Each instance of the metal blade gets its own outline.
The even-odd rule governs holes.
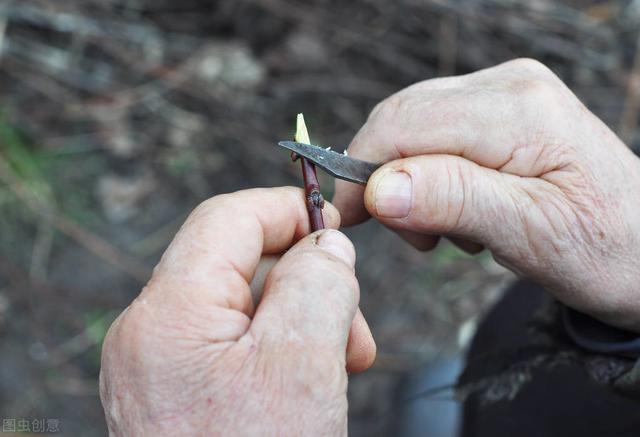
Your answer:
[[[277,144],[309,160],[333,176],[347,181],[362,184],[366,184],[371,175],[381,164],[372,163],[352,158],[346,155],[331,151],[318,146],[290,141],[281,141]]]

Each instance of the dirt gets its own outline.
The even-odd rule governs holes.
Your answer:
[[[274,143],[292,136],[297,112],[305,113],[312,141],[342,151],[378,101],[410,84],[443,75],[462,74],[522,56],[534,57],[548,64],[589,107],[636,149],[638,95],[628,85],[636,57],[640,11],[633,2],[562,1],[355,1],[315,0],[306,2],[277,0],[231,1],[67,1],[7,0],[0,8],[2,25],[0,150],[12,173],[0,186],[0,418],[58,419],[63,435],[103,436],[106,430],[97,392],[100,343],[111,320],[137,295],[146,277],[190,210],[212,195],[254,186],[301,185],[299,169]],[[393,429],[393,411],[403,400],[399,388],[409,373],[439,358],[457,353],[470,337],[475,323],[513,277],[485,254],[472,258],[445,243],[431,253],[419,253],[380,225],[372,222],[346,230],[358,248],[357,270],[362,289],[361,306],[377,341],[379,354],[373,370],[353,377],[349,387],[351,435],[383,434]],[[325,198],[331,199],[332,179],[320,174]]]

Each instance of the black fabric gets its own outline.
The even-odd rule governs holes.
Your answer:
[[[563,305],[562,310],[562,321],[568,335],[576,344],[587,350],[600,353],[618,355],[622,355],[636,358],[640,358],[640,335],[625,330],[614,328],[591,317]]]
[[[640,401],[623,395],[614,390],[617,381],[622,381],[633,372],[635,359],[586,352],[575,344],[567,334],[561,321],[560,309],[538,285],[528,282],[520,282],[514,286],[487,316],[477,332],[468,355],[466,368],[459,380],[459,394],[465,398],[462,437],[520,436],[525,437],[640,437]]]

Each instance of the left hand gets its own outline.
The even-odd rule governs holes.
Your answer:
[[[164,255],[148,284],[130,306],[112,325],[103,346],[100,391],[111,435],[309,435],[345,435],[347,428],[347,371],[359,371],[370,367],[375,356],[375,343],[358,307],[359,289],[354,273],[355,251],[349,240],[337,230],[329,229],[304,237],[309,231],[303,190],[288,188],[250,190],[219,196],[205,202],[193,212]],[[256,309],[250,286],[263,255],[284,253],[267,276],[262,299]],[[338,228],[340,218],[334,207],[327,202],[323,212],[327,228]]]

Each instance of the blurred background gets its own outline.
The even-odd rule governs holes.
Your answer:
[[[0,416],[4,419],[57,419],[61,435],[98,437],[106,433],[97,387],[101,342],[111,321],[136,296],[159,257],[190,210],[211,195],[257,186],[301,185],[299,169],[275,141],[293,137],[295,113],[304,112],[313,142],[343,150],[378,101],[414,82],[445,75],[463,74],[521,56],[535,57],[550,66],[584,102],[632,147],[638,147],[637,123],[640,100],[640,1],[542,0],[352,0],[348,2],[333,0],[180,0],[0,0]],[[468,342],[480,317],[514,278],[485,254],[471,258],[444,242],[432,253],[418,253],[375,222],[346,230],[357,246],[362,309],[378,343],[378,360],[371,371],[350,378],[350,430],[352,435],[383,435],[399,430],[402,411],[418,402],[427,407],[432,392],[415,377],[418,370],[457,354]],[[333,180],[320,175],[326,198],[332,197]]]

